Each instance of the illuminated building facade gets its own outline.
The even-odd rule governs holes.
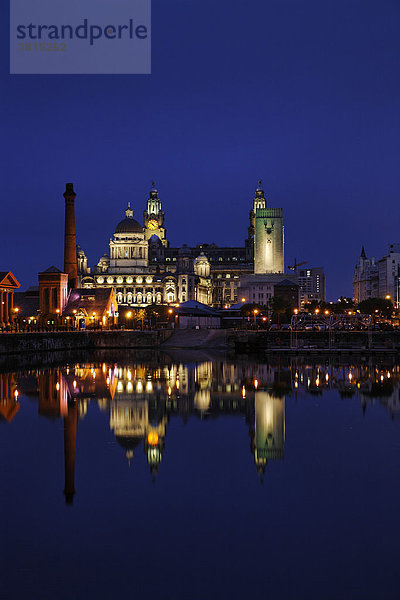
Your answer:
[[[243,274],[240,279],[240,299],[247,302],[254,303],[264,306],[268,306],[272,298],[279,295],[286,299],[286,296],[290,297],[289,307],[294,308],[299,305],[297,277],[296,273],[284,273],[284,239],[283,212],[282,208],[274,208],[268,207],[263,189],[260,180],[253,203],[253,208],[250,212],[250,219],[249,236],[254,236],[254,273]]]
[[[0,272],[0,327],[2,327],[11,324],[15,315],[13,300],[14,295],[14,291],[21,286],[13,274],[9,271]]]
[[[143,225],[133,218],[133,211],[129,203],[124,218],[117,226],[109,245],[109,254],[104,254],[94,268],[88,268],[86,255],[79,246],[77,250],[78,269],[82,288],[102,286],[114,287],[118,304],[122,306],[145,306],[150,304],[181,303],[192,300],[217,307],[230,306],[240,301],[240,282],[242,278],[254,274],[258,276],[272,275],[274,285],[287,278],[296,279],[294,274],[284,275],[284,247],[282,209],[269,208],[260,181],[253,200],[247,238],[242,246],[230,247],[220,247],[215,244],[203,244],[193,247],[172,247],[166,237],[165,218],[158,192],[154,186],[150,191],[143,217]]]

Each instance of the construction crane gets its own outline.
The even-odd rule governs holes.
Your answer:
[[[295,271],[293,272],[297,272],[298,267],[308,264],[308,261],[299,262],[298,264],[296,257],[294,260],[294,265],[292,266],[288,266],[289,269]]]

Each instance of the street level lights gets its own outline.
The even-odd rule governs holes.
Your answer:
[[[254,309],[253,311],[254,315],[254,327],[256,330],[256,319],[257,315],[259,312],[259,310],[258,309]]]

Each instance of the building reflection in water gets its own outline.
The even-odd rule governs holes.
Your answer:
[[[254,444],[254,458],[258,473],[263,476],[267,462],[271,459],[283,459],[284,452],[285,430],[285,401],[284,397],[278,398],[265,391],[257,391],[255,394],[255,421]]]
[[[18,400],[19,393],[17,387],[16,378],[15,374],[8,373],[4,374],[0,374],[0,419],[9,423],[14,419],[19,410],[20,406]]]
[[[89,402],[96,402],[102,411],[109,414],[109,426],[130,464],[140,447],[144,451],[151,475],[155,477],[162,461],[169,419],[179,417],[186,423],[190,418],[213,419],[230,414],[244,417],[249,429],[250,446],[257,472],[262,480],[268,461],[283,459],[285,439],[285,397],[289,394],[318,394],[334,389],[344,398],[357,395],[364,413],[368,404],[373,404],[378,400],[389,412],[392,417],[400,413],[399,392],[399,367],[395,365],[385,366],[368,365],[300,364],[295,360],[286,365],[216,362],[207,361],[194,365],[172,364],[140,364],[132,365],[106,364],[87,364],[30,373],[30,381],[34,375],[39,396],[38,414],[53,419],[63,418],[64,424],[65,486],[64,493],[67,504],[72,504],[75,492],[75,461],[78,421],[86,416]],[[22,393],[28,393],[28,378],[0,374],[0,416],[9,423],[19,411],[19,386]]]

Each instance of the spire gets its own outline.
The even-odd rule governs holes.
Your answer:
[[[256,191],[258,192],[262,192],[263,191],[262,186],[262,180],[260,179],[258,183],[258,187]]]
[[[363,245],[362,247],[361,253],[360,257],[364,259],[366,259],[366,255],[365,250]]]
[[[131,208],[131,204],[132,203],[128,202],[128,206],[125,212],[126,216],[126,218],[133,218],[133,214],[134,214],[132,209]]]

